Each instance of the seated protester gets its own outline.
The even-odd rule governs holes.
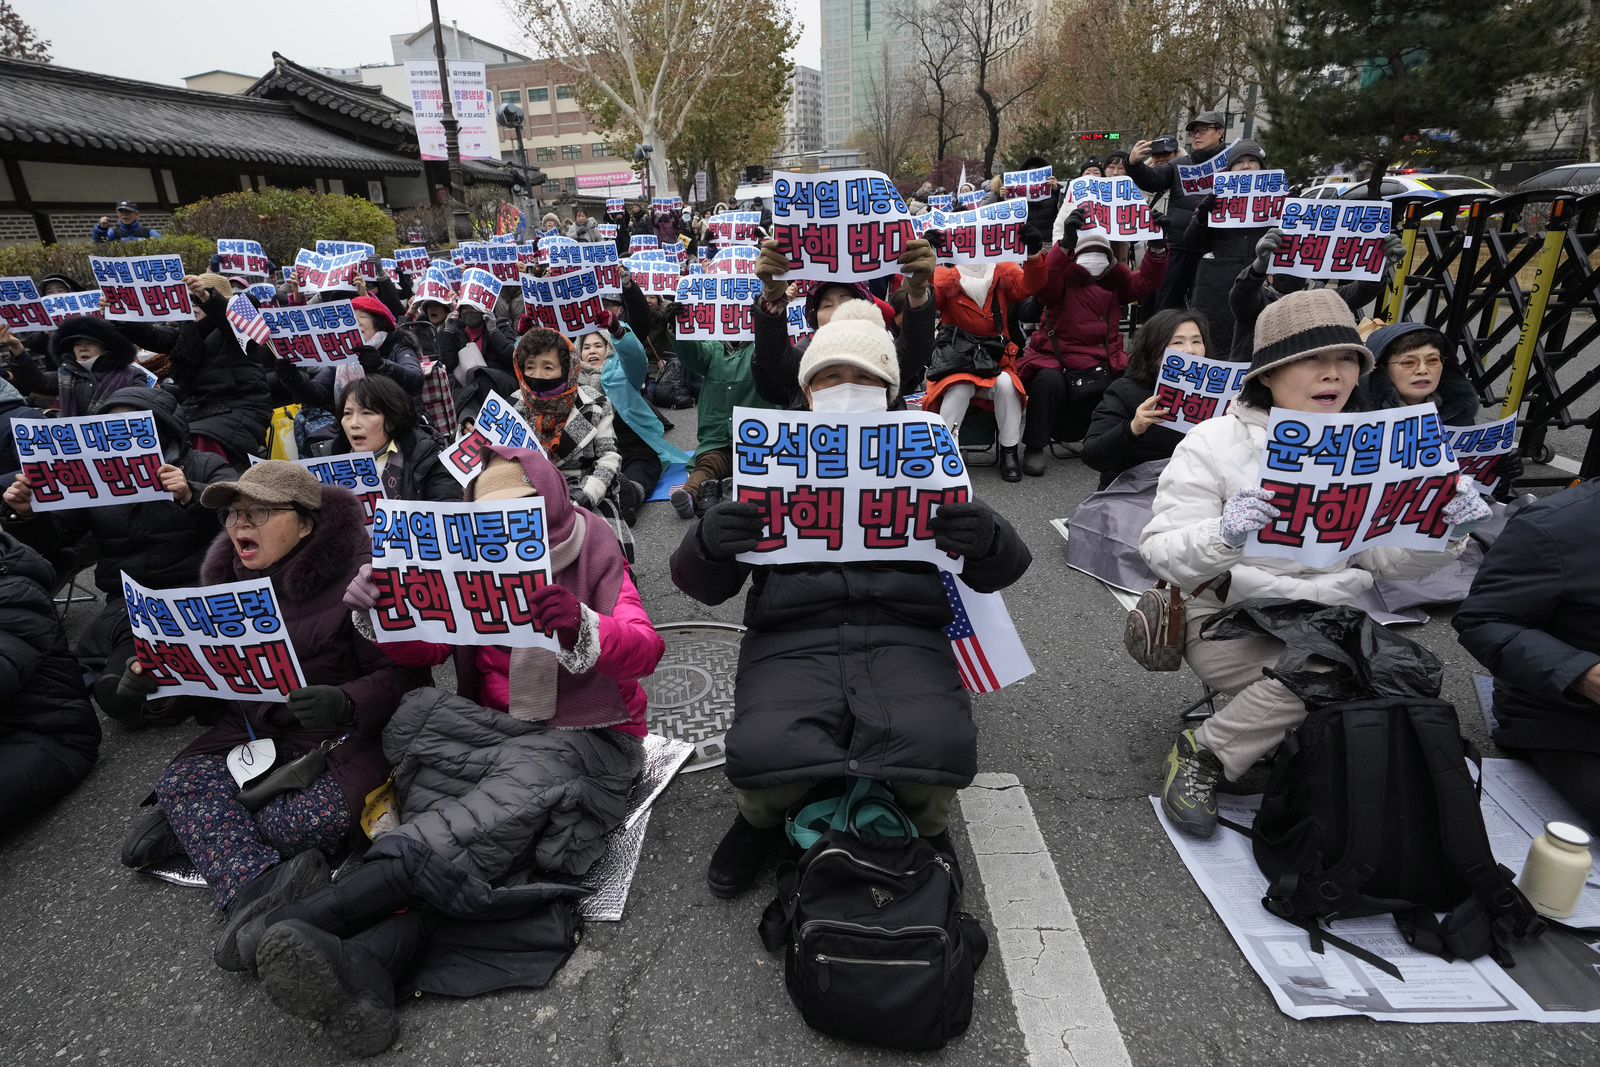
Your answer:
[[[1189,221],[1184,243],[1199,258],[1187,305],[1207,317],[1216,353],[1231,353],[1233,344],[1233,320],[1229,295],[1240,272],[1250,267],[1257,255],[1258,242],[1271,227],[1210,227],[1210,213],[1216,201],[1215,193],[1208,193],[1197,203]],[[1229,150],[1227,172],[1263,170],[1265,152],[1257,142],[1242,138]]]
[[[451,310],[450,305],[432,299],[414,298],[409,313],[397,323],[396,330],[408,334],[411,347],[424,359],[437,358],[437,336],[447,320]],[[453,431],[454,427],[441,429]]]
[[[544,503],[554,577],[530,601],[539,627],[557,638],[561,651],[403,642],[382,646],[398,661],[427,667],[455,659],[458,695],[424,687],[406,696],[384,733],[384,750],[395,766],[401,826],[377,838],[361,863],[334,883],[297,899],[292,892],[273,893],[231,917],[215,955],[224,968],[257,971],[269,998],[287,1012],[321,1021],[334,1044],[347,1053],[370,1056],[390,1046],[398,1032],[394,990],[439,920],[510,919],[531,913],[554,898],[576,895],[573,887],[550,885],[549,875],[570,879],[585,875],[605,851],[604,835],[624,821],[632,784],[643,764],[647,698],[638,681],[655,670],[664,649],[601,517],[570,504],[563,477],[535,450],[491,446],[484,471],[467,488],[469,500],[506,502],[537,495]],[[455,982],[477,993],[519,984],[513,944],[485,975],[468,954],[454,962]],[[378,594],[366,567],[346,594],[353,609],[371,607]]]
[[[196,318],[177,327],[160,323],[118,322],[113,328],[144,349],[169,355],[170,390],[177,396],[195,448],[222,456],[237,467],[247,464],[249,455],[263,453],[271,418],[270,390],[259,358],[246,353],[226,319],[226,305],[232,294],[231,284],[218,274],[185,276]]]
[[[1600,572],[1594,565],[1594,541],[1600,526],[1600,480],[1587,480],[1533,503],[1511,518],[1480,564],[1469,594],[1451,620],[1462,646],[1494,675],[1494,741],[1511,754],[1529,760],[1592,826],[1600,826]]]
[[[97,758],[101,734],[78,664],[69,650],[65,633],[51,598],[56,576],[46,559],[5,532],[0,532],[0,825],[9,830],[50,807],[85,778]]]
[[[4,356],[0,364],[0,373],[23,394],[29,396],[55,396],[59,390],[56,363],[51,360],[50,345],[55,331],[38,331],[20,335],[12,333],[8,325],[0,322],[0,355]]]
[[[1087,431],[1089,419],[1104,390],[1089,388],[1084,396],[1069,396],[1069,380],[1105,367],[1104,384],[1123,372],[1128,362],[1120,331],[1122,306],[1145,298],[1161,286],[1167,264],[1164,242],[1152,241],[1137,273],[1112,263],[1110,240],[1102,230],[1077,236],[1087,212],[1081,207],[1070,213],[1061,241],[1046,254],[1048,277],[1038,296],[1043,313],[1041,326],[1032,333],[1018,364],[1027,394],[1028,416],[1022,437],[1024,446],[1023,470],[1031,476],[1042,476],[1047,468],[1047,453],[1060,412],[1069,416],[1063,439],[1077,440]]]
[[[1164,424],[1169,410],[1158,405],[1154,387],[1167,349],[1205,358],[1211,346],[1205,317],[1179,308],[1157,312],[1133,334],[1125,374],[1113,381],[1095,409],[1081,450],[1084,464],[1102,473],[1097,488],[1104,491],[1123,471],[1142,463],[1169,458],[1185,435]]]
[[[348,361],[325,367],[308,376],[298,363],[282,359],[277,364],[280,376],[296,399],[302,404],[331,411],[335,409],[337,398],[351,381],[366,374],[387,376],[399,384],[419,412],[424,378],[419,355],[410,332],[395,330],[396,318],[385,304],[373,296],[359,296],[352,300],[352,306],[363,341],[355,364]]]
[[[1256,242],[1254,259],[1234,280],[1227,299],[1234,322],[1233,342],[1226,358],[1234,362],[1249,362],[1253,349],[1253,336],[1256,320],[1267,305],[1283,296],[1307,289],[1307,279],[1285,275],[1268,276],[1272,258],[1281,246],[1284,235],[1280,227],[1272,227]],[[1338,286],[1336,292],[1359,318],[1361,309],[1380,297],[1386,288],[1383,280],[1347,282]],[[1391,270],[1404,256],[1404,245],[1399,235],[1391,233],[1385,241],[1385,259]]]
[[[216,536],[216,513],[200,501],[208,485],[235,481],[237,473],[222,457],[192,448],[188,426],[173,395],[162,390],[139,386],[120,389],[106,398],[95,415],[151,411],[155,419],[165,461],[156,473],[172,500],[133,502],[100,507],[34,512],[31,482],[20,472],[3,494],[6,530],[48,558],[90,534],[99,553],[94,582],[105,597],[102,609],[79,634],[76,650],[82,671],[102,711],[129,730],[179,723],[192,714],[207,716],[215,711],[214,702],[189,695],[151,702],[126,700],[117,695],[123,667],[134,654],[134,639],[123,595],[122,572],[148,588],[174,588],[200,585],[201,562]]]
[[[158,810],[140,821],[124,844],[123,863],[139,867],[185,853],[208,884],[215,906],[232,918],[274,889],[304,890],[329,880],[328,855],[340,853],[359,822],[366,799],[391,773],[380,743],[383,729],[405,693],[428,682],[427,671],[397,666],[374,644],[356,633],[342,596],[350,580],[372,556],[361,505],[345,488],[322,484],[304,466],[271,459],[248,469],[237,482],[212,484],[202,495],[203,504],[220,512],[224,529],[208,551],[200,576],[204,585],[270,577],[283,622],[303,672],[305,685],[290,692],[287,703],[230,701],[227,715],[176,755],[155,784]],[[326,743],[326,767],[310,786],[278,794],[253,813],[241,804],[226,759],[229,752],[255,738],[272,740],[280,756],[295,759]],[[119,687],[124,698],[139,700],[157,691],[157,683],[131,659]]]
[[[62,417],[89,415],[106,396],[132,386],[155,386],[155,377],[136,361],[137,346],[126,338],[113,323],[97,315],[66,317],[51,336],[51,356],[58,361],[58,410]]]
[[[754,548],[764,527],[755,503],[728,500],[715,505],[687,533],[670,561],[674,585],[703,604],[717,605],[735,596],[749,578],[735,697],[735,718],[727,736],[726,776],[734,786],[738,815],[711,858],[707,881],[714,895],[733,897],[751,887],[768,854],[783,838],[785,812],[818,781],[856,774],[884,781],[923,837],[950,853],[947,825],[956,791],[969,783],[977,770],[976,729],[951,643],[943,631],[953,618],[938,568],[928,563],[895,561],[751,566],[735,557]],[[886,410],[902,381],[891,340],[872,304],[852,300],[816,332],[799,371],[803,394],[813,411]],[[960,581],[980,592],[996,591],[1018,580],[1031,562],[1029,551],[1005,519],[978,501],[943,505],[931,522],[939,549],[965,557]]]
[[[1016,365],[1017,348],[1006,326],[1010,307],[1040,291],[1047,277],[1042,234],[1024,226],[1023,239],[1029,254],[1024,267],[1011,263],[985,263],[937,267],[933,277],[934,298],[940,321],[932,360],[926,371],[928,384],[921,409],[942,415],[958,443],[962,421],[973,398],[996,415],[1002,479],[1015,483],[1022,478],[1018,453],[1023,409],[1022,391]],[[990,362],[980,367],[974,361],[980,357]]]
[[[28,405],[26,397],[13,385],[9,370],[0,370],[0,476],[19,470],[20,462],[11,425],[13,419],[42,419],[46,417],[44,413]]]
[[[517,334],[510,324],[488,316],[476,307],[461,305],[436,330],[435,340],[438,356],[450,373],[457,417],[463,425],[474,419],[489,393],[493,391],[510,400],[518,389],[513,356],[517,342]]]
[[[338,435],[321,447],[317,455],[342,455],[354,452],[372,452],[388,499],[398,500],[460,501],[462,488],[440,459],[440,448],[432,435],[418,428],[412,400],[392,378],[376,375],[355,379],[345,386],[334,408],[340,415]]]
[[[515,370],[519,387],[514,407],[533,429],[541,444],[568,482],[573,503],[602,515],[611,527],[631,564],[634,543],[622,516],[621,456],[614,431],[614,410],[601,385],[599,369],[585,366],[576,356],[569,341],[557,332],[539,327],[524,334],[517,344]]]
[[[1281,516],[1258,480],[1271,408],[1329,414],[1345,410],[1370,359],[1348,307],[1330,290],[1314,290],[1286,297],[1265,309],[1256,327],[1256,353],[1241,393],[1226,414],[1202,423],[1185,435],[1159,479],[1151,520],[1140,537],[1140,553],[1155,574],[1190,594],[1210,583],[1188,606],[1185,659],[1205,684],[1234,698],[1196,728],[1182,730],[1169,756],[1161,806],[1184,833],[1207,838],[1216,827],[1215,781],[1220,774],[1235,782],[1305,718],[1306,708],[1284,684],[1262,673],[1276,664],[1284,644],[1266,636],[1234,640],[1201,640],[1201,625],[1226,605],[1261,597],[1307,600],[1334,606],[1351,604],[1379,577],[1416,578],[1432,572],[1460,554],[1469,530],[1491,513],[1476,493],[1457,493],[1442,511],[1452,528],[1447,552],[1375,547],[1323,568],[1273,556],[1245,554],[1248,538]]]

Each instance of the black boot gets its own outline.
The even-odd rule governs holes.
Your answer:
[[[738,814],[733,824],[724,836],[714,852],[707,871],[708,886],[714,895],[723,898],[737,897],[751,887],[764,866],[773,848],[784,839],[783,825],[767,828],[754,827]]]
[[[1018,453],[1018,446],[1000,446],[999,451],[1001,478],[1007,482],[1020,482],[1022,475],[1021,463]]]
[[[177,857],[183,850],[172,830],[165,812],[159,807],[155,807],[137,821],[122,844],[121,861],[123,865],[137,869]]]
[[[253,951],[247,955],[240,953],[239,933],[251,920],[287,901],[293,901],[329,882],[331,875],[326,858],[320,851],[313,849],[280,862],[260,874],[238,892],[225,909],[226,924],[214,947],[214,962],[223,969],[231,971],[254,971]]]
[[[398,1016],[395,1010],[393,978],[380,959],[359,940],[344,940],[299,919],[277,923],[264,934],[258,950],[259,972],[267,996],[285,1012],[319,1022],[335,1045],[346,1054],[368,1058],[389,1048],[398,1036]]]
[[[253,970],[261,938],[272,925],[291,919],[299,920],[342,937],[369,928],[417,900],[401,861],[391,858],[381,858],[359,865],[343,874],[337,882],[324,882],[309,892],[275,898],[264,907],[255,908],[235,929],[233,955],[242,969]]]

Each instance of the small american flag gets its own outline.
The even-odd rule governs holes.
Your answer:
[[[261,344],[268,344],[271,340],[272,334],[266,321],[244,293],[240,293],[230,300],[226,309],[226,317],[243,347],[249,339]]]
[[[994,692],[1034,672],[1033,666],[998,593],[981,594],[969,589],[963,592],[957,578],[948,571],[941,571],[941,578],[954,618],[944,631],[955,652],[962,682],[971,691],[977,693]]]

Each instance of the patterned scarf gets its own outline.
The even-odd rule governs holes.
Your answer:
[[[561,357],[567,369],[566,389],[554,396],[544,397],[532,391],[525,377],[521,358],[513,359],[513,367],[520,389],[524,408],[529,418],[530,425],[546,449],[555,455],[562,438],[562,431],[577,400],[577,385],[581,364],[569,345]]]

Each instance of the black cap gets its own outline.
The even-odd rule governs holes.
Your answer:
[[[129,200],[124,200],[117,202],[116,211],[131,211],[137,213],[140,209],[136,202]]]
[[[1151,142],[1150,149],[1153,154],[1167,154],[1176,153],[1179,147],[1176,137],[1171,135],[1162,135]]]
[[[1212,125],[1225,128],[1226,124],[1224,117],[1220,111],[1208,111],[1200,113],[1185,126],[1186,132],[1192,132],[1196,126]]]

